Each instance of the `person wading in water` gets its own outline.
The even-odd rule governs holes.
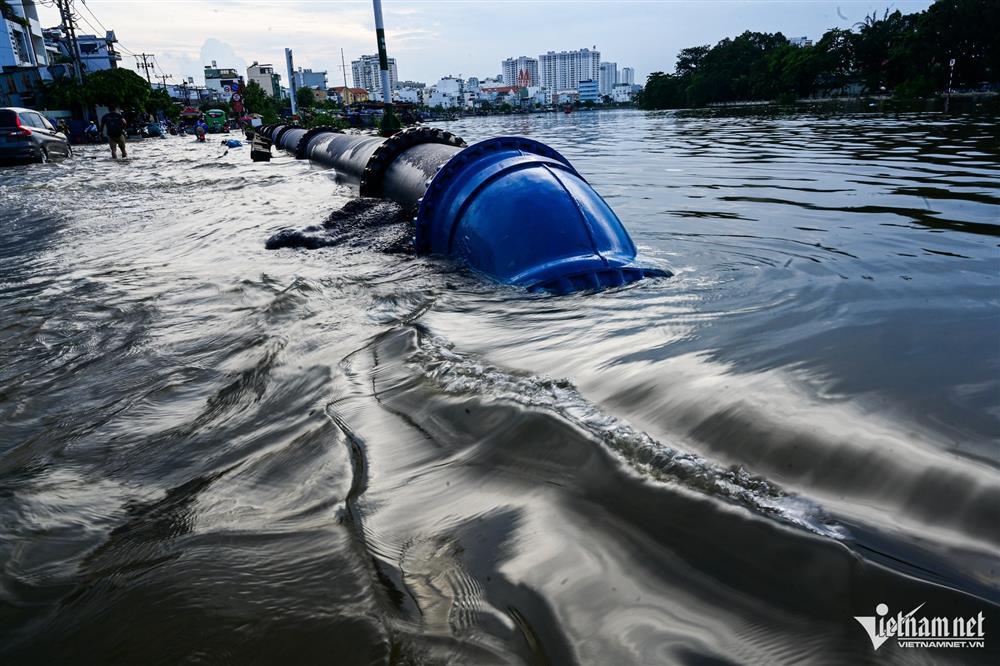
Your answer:
[[[107,114],[104,115],[101,120],[101,130],[107,134],[109,142],[112,158],[117,160],[117,150],[120,146],[123,158],[127,158],[127,154],[125,140],[125,131],[127,123],[124,117],[117,111],[116,107],[112,106]]]

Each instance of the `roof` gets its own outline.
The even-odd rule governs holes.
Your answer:
[[[481,87],[480,90],[484,92],[491,92],[504,93],[513,92],[519,90],[519,86],[496,86],[494,87]]]

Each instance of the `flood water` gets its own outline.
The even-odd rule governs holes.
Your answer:
[[[353,196],[327,172],[283,155],[268,163],[251,163],[248,151],[176,137],[130,144],[130,162],[114,163],[103,148],[85,148],[69,163],[0,169],[0,661],[10,664],[743,663],[997,663],[1000,641],[1000,156],[995,119],[901,116],[725,118],[625,111],[469,119],[442,125],[470,142],[502,134],[528,135],[560,150],[614,207],[646,257],[676,274],[614,290],[557,297],[489,284],[442,260],[383,253],[356,243],[318,249],[264,249],[272,233],[317,223]],[[986,616],[985,649],[905,649],[890,640],[876,651],[855,616],[874,616],[876,605],[929,617]]]

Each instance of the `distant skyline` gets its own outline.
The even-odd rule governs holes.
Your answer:
[[[880,15],[887,7],[909,13],[927,9],[933,0],[896,0],[892,2],[804,0],[383,0],[389,55],[397,59],[399,78],[432,84],[445,75],[486,77],[499,74],[504,58],[597,46],[602,59],[635,68],[635,81],[642,84],[653,70],[672,71],[678,50],[691,46],[714,43],[747,30],[782,33],[787,37],[806,36],[815,40],[831,27],[850,28],[874,11]],[[339,50],[343,47],[351,86],[350,61],[376,50],[371,0],[149,0],[143,3],[120,0],[76,0],[80,32],[104,34],[103,28],[114,30],[120,42],[121,66],[137,69],[133,53],[155,53],[158,73],[172,74],[174,83],[189,75],[202,85],[204,65],[216,60],[220,66],[236,67],[243,75],[251,62],[272,63],[285,81],[284,47],[293,48],[296,66],[327,71],[330,86],[344,84]],[[44,28],[59,24],[55,8],[37,5]]]

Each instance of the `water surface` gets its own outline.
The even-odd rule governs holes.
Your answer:
[[[1000,149],[994,120],[931,115],[753,118],[603,112],[466,119],[445,126],[470,142],[502,134],[528,135],[560,150],[613,206],[646,256],[677,274],[605,292],[553,297],[487,284],[445,261],[384,253],[357,243],[311,250],[265,250],[265,240],[280,229],[314,225],[353,196],[328,173],[285,156],[254,164],[246,151],[174,137],[138,143],[121,164],[92,147],[69,163],[0,170],[0,657],[8,663],[727,663],[996,661],[1000,639],[989,629],[1000,608]],[[873,649],[853,615],[871,615],[879,602],[904,613],[923,602],[927,616],[988,614],[986,651]]]

